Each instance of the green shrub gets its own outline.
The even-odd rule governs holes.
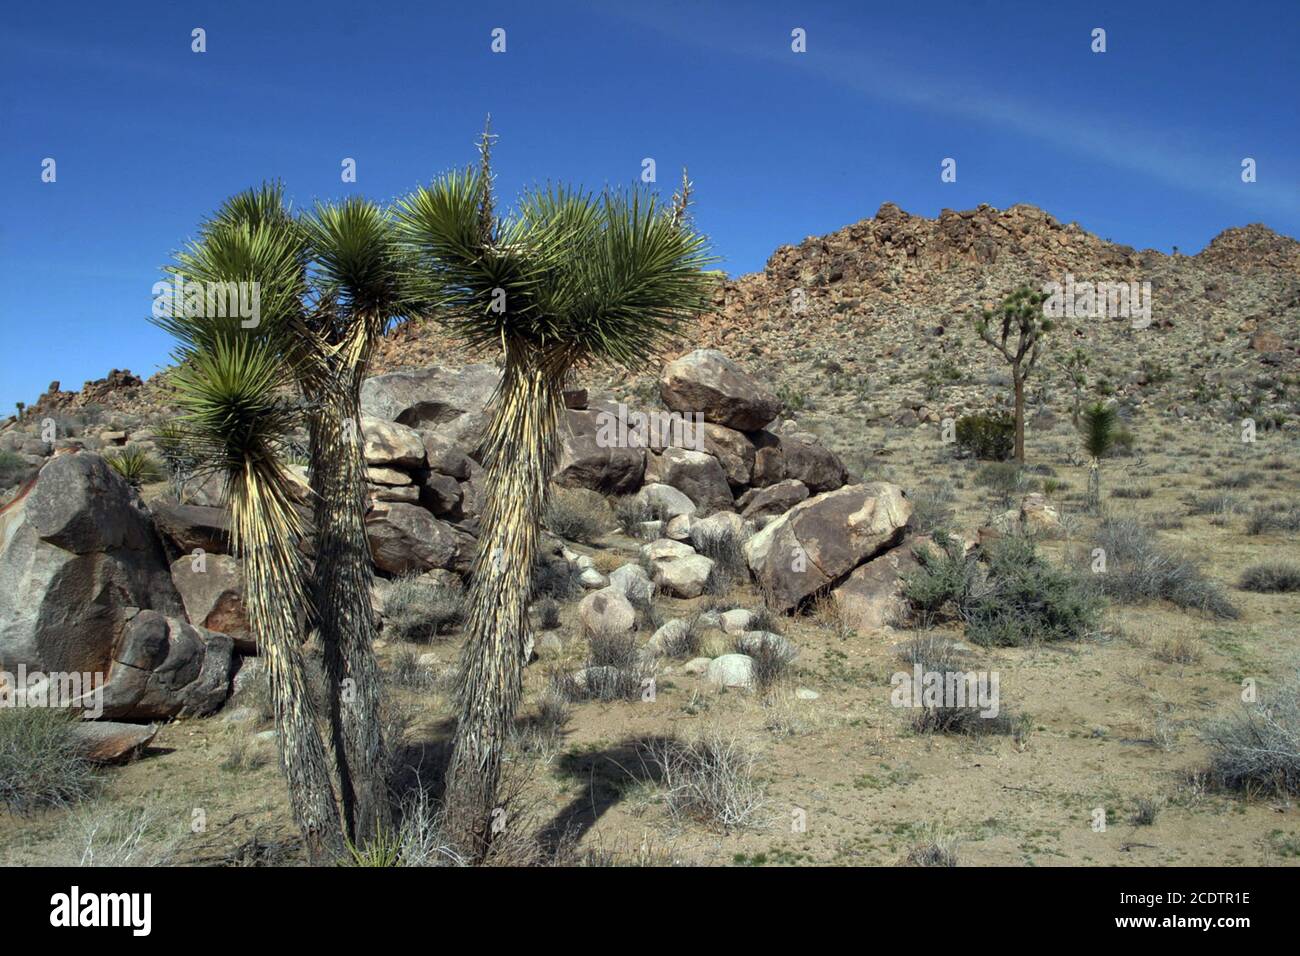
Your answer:
[[[975,485],[991,489],[1004,507],[1010,507],[1014,500],[1034,488],[1034,480],[1029,478],[1017,465],[1011,462],[997,462],[982,466],[974,476]]]
[[[972,590],[962,609],[968,639],[980,645],[1015,646],[1044,642],[1081,639],[1097,629],[1103,602],[1095,587],[1085,579],[1051,564],[1038,555],[1032,541],[1010,535],[998,541],[990,551],[987,578]]]
[[[95,789],[96,779],[92,765],[82,757],[75,743],[73,728],[75,718],[66,710],[44,707],[2,707],[0,711],[0,804],[15,812],[22,813],[41,808],[69,806],[88,796]]]
[[[0,450],[0,490],[2,490],[21,485],[36,474],[38,467],[29,463],[21,456],[13,452]]]
[[[926,547],[919,548],[915,554],[920,566],[917,570],[903,577],[903,595],[923,624],[927,625],[947,612],[956,615],[960,614],[978,578],[975,560],[964,556],[961,542],[940,534],[935,539],[940,548],[938,552]]]
[[[1015,432],[1014,416],[1004,411],[963,416],[957,420],[955,434],[957,446],[963,451],[981,460],[1006,461],[1011,457],[1014,450]]]

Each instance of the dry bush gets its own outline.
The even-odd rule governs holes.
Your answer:
[[[46,807],[65,807],[83,800],[95,790],[98,780],[94,767],[81,756],[75,741],[73,727],[76,717],[66,710],[46,707],[2,707],[0,711],[0,804],[14,812],[23,813]]]
[[[686,741],[678,737],[660,738],[641,744],[642,759],[652,767],[652,775],[662,787],[665,806],[675,821],[693,821],[724,832],[755,826],[766,803],[762,787],[755,777],[758,757],[744,746],[736,735],[714,730],[692,741]]]

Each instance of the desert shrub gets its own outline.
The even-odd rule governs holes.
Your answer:
[[[1292,563],[1280,562],[1272,562],[1251,566],[1243,572],[1238,588],[1260,593],[1275,593],[1300,591],[1300,566]]]
[[[1166,600],[1181,608],[1197,610],[1222,618],[1236,618],[1239,613],[1216,583],[1208,579],[1190,560],[1161,548],[1154,536],[1134,519],[1110,517],[1103,520],[1094,536],[1093,547],[1102,549],[1105,556],[1105,572],[1095,575],[1102,592],[1122,603],[1139,603],[1152,600]]]
[[[1189,515],[1208,515],[1221,517],[1236,514],[1242,512],[1242,506],[1235,496],[1223,493],[1202,496],[1192,495],[1184,499]]]
[[[163,464],[141,448],[129,446],[119,451],[107,453],[104,457],[108,464],[133,486],[138,486],[162,480],[167,476]]]
[[[1015,433],[1014,415],[1003,412],[992,412],[967,415],[957,419],[955,429],[956,443],[959,449],[981,460],[1007,461],[1014,451]]]
[[[912,721],[912,729],[919,734],[935,733],[977,736],[995,734],[1013,734],[1021,732],[1024,719],[1012,716],[1001,708],[996,716],[983,716],[975,698],[974,688],[966,683],[967,700],[971,703],[959,704],[917,702]],[[967,670],[965,657],[948,639],[936,634],[926,633],[904,644],[898,652],[899,660],[914,667],[919,665],[923,673],[943,675],[946,685],[950,675],[965,674]]]
[[[677,820],[690,820],[726,832],[755,825],[765,804],[763,790],[756,778],[757,758],[736,736],[713,731],[691,741],[673,737],[641,742],[642,759],[651,766],[653,775],[663,788],[664,803],[670,815]]]
[[[754,687],[759,691],[765,693],[778,685],[786,677],[792,657],[790,646],[781,637],[745,640],[742,636],[737,638],[734,649],[738,653],[747,654],[752,660],[752,671]]]
[[[1300,531],[1300,505],[1277,502],[1256,508],[1252,511],[1247,526],[1247,534],[1254,535],[1282,532],[1291,532]]]
[[[1262,475],[1257,471],[1242,470],[1219,476],[1211,482],[1211,487],[1216,489],[1235,490],[1245,490],[1251,488],[1257,482],[1263,479]]]
[[[1152,497],[1154,492],[1150,486],[1146,485],[1131,485],[1129,486],[1121,486],[1116,488],[1110,492],[1110,497],[1121,499],[1148,499]]]
[[[5,450],[0,450],[0,490],[4,490],[24,483],[36,474],[38,467],[30,464],[21,456],[13,452]]]
[[[954,516],[954,510],[948,506],[956,499],[955,491],[950,482],[941,485],[933,484],[923,485],[908,497],[913,505],[912,526],[916,533],[928,535],[938,531],[948,530],[952,524]]]
[[[930,828],[923,839],[914,844],[909,851],[905,861],[907,865],[925,867],[956,867],[958,863],[958,849],[959,843],[956,837],[944,831]]]
[[[584,670],[585,691],[577,694],[577,699],[616,700],[630,700],[639,697],[645,670],[633,633],[597,630],[588,635],[588,654]]]
[[[974,559],[964,556],[961,542],[943,535],[936,535],[936,542],[942,550],[936,551],[927,547],[917,548],[916,557],[920,566],[917,570],[903,577],[903,596],[924,625],[928,625],[946,612],[959,614],[978,578],[978,571]]]
[[[1009,462],[997,462],[982,466],[974,477],[975,485],[990,489],[1004,508],[1009,507],[1017,497],[1032,489],[1033,483],[1016,464]]]
[[[75,717],[67,710],[45,707],[2,707],[0,711],[0,803],[12,811],[22,813],[45,807],[62,807],[74,804],[85,798],[95,789],[96,777],[92,765],[81,756],[75,742],[73,727]]]
[[[431,689],[437,682],[437,676],[434,671],[420,662],[420,654],[408,647],[398,648],[394,655],[388,674],[389,680],[397,686],[418,691]]]
[[[1210,778],[1222,788],[1247,792],[1294,796],[1300,793],[1300,678],[1293,678],[1269,700],[1243,705],[1241,710],[1210,725],[1203,734],[1211,751]]]
[[[693,541],[696,552],[715,561],[705,588],[707,594],[724,595],[734,586],[749,579],[749,572],[743,549],[743,541],[737,533],[728,528],[724,528],[715,533],[698,535]]]
[[[59,839],[53,855],[55,865],[68,866],[119,868],[168,866],[177,864],[177,856],[190,834],[188,828],[178,823],[180,819],[188,820],[188,811],[183,814],[154,803],[131,806],[98,801],[78,808],[60,827]]]
[[[604,518],[607,513],[607,507],[602,497],[595,492],[584,489],[555,488],[550,497],[544,519],[544,526],[553,533],[568,540],[589,544],[597,542],[605,532]]]
[[[532,607],[536,612],[541,630],[551,630],[559,627],[561,621],[559,604],[552,597],[543,597],[533,603]]]
[[[559,602],[567,601],[578,595],[583,590],[574,569],[562,557],[558,558],[539,556],[534,564],[532,578],[532,593],[534,600],[547,597]]]
[[[629,495],[616,498],[613,504],[614,514],[623,533],[634,538],[640,538],[643,534],[641,526],[644,522],[660,519],[647,502],[635,495]]]
[[[412,574],[394,578],[384,598],[384,631],[391,639],[419,643],[432,641],[447,633],[462,621],[466,610],[464,593],[459,588],[416,574]]]
[[[1097,629],[1103,602],[1096,589],[1083,577],[1055,566],[1038,555],[1032,541],[1009,535],[998,541],[990,551],[987,578],[972,589],[962,607],[968,639],[982,645],[1012,646],[1083,638]]]

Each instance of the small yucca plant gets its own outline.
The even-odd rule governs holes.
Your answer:
[[[1084,447],[1090,458],[1090,470],[1088,486],[1088,499],[1090,507],[1097,508],[1100,503],[1100,461],[1113,449],[1117,434],[1117,414],[1114,407],[1101,402],[1097,402],[1085,408],[1082,414],[1082,431]]]
[[[140,447],[128,447],[123,450],[105,455],[106,462],[130,484],[136,487],[153,482],[162,480],[165,476],[162,464]]]

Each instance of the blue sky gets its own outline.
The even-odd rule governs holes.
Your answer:
[[[488,111],[500,136],[495,161],[503,196],[548,178],[595,186],[633,182],[651,156],[666,194],[685,163],[697,187],[696,218],[732,275],[760,269],[773,248],[871,216],[885,200],[916,214],[1028,201],[1118,243],[1194,253],[1225,227],[1261,221],[1288,235],[1300,235],[1300,5],[1294,0],[1166,3],[933,1],[921,3],[832,2],[437,2],[57,2],[7,5],[0,22],[0,409],[35,399],[53,378],[72,389],[116,366],[147,376],[166,363],[170,342],[146,321],[160,267],[223,196],[267,178],[282,178],[298,205],[357,192],[385,200],[473,157],[473,142]],[[1092,28],[1107,30],[1107,53],[1090,52]],[[957,182],[939,181],[943,158],[957,159]],[[1257,160],[1258,182],[1241,183],[1240,162]],[[339,180],[344,157],[357,160],[357,183]],[[190,52],[193,28],[206,29],[207,53]],[[491,30],[506,29],[506,53],[491,53]],[[807,53],[792,53],[790,32],[806,29]],[[40,182],[45,157],[57,161],[57,182]]]

